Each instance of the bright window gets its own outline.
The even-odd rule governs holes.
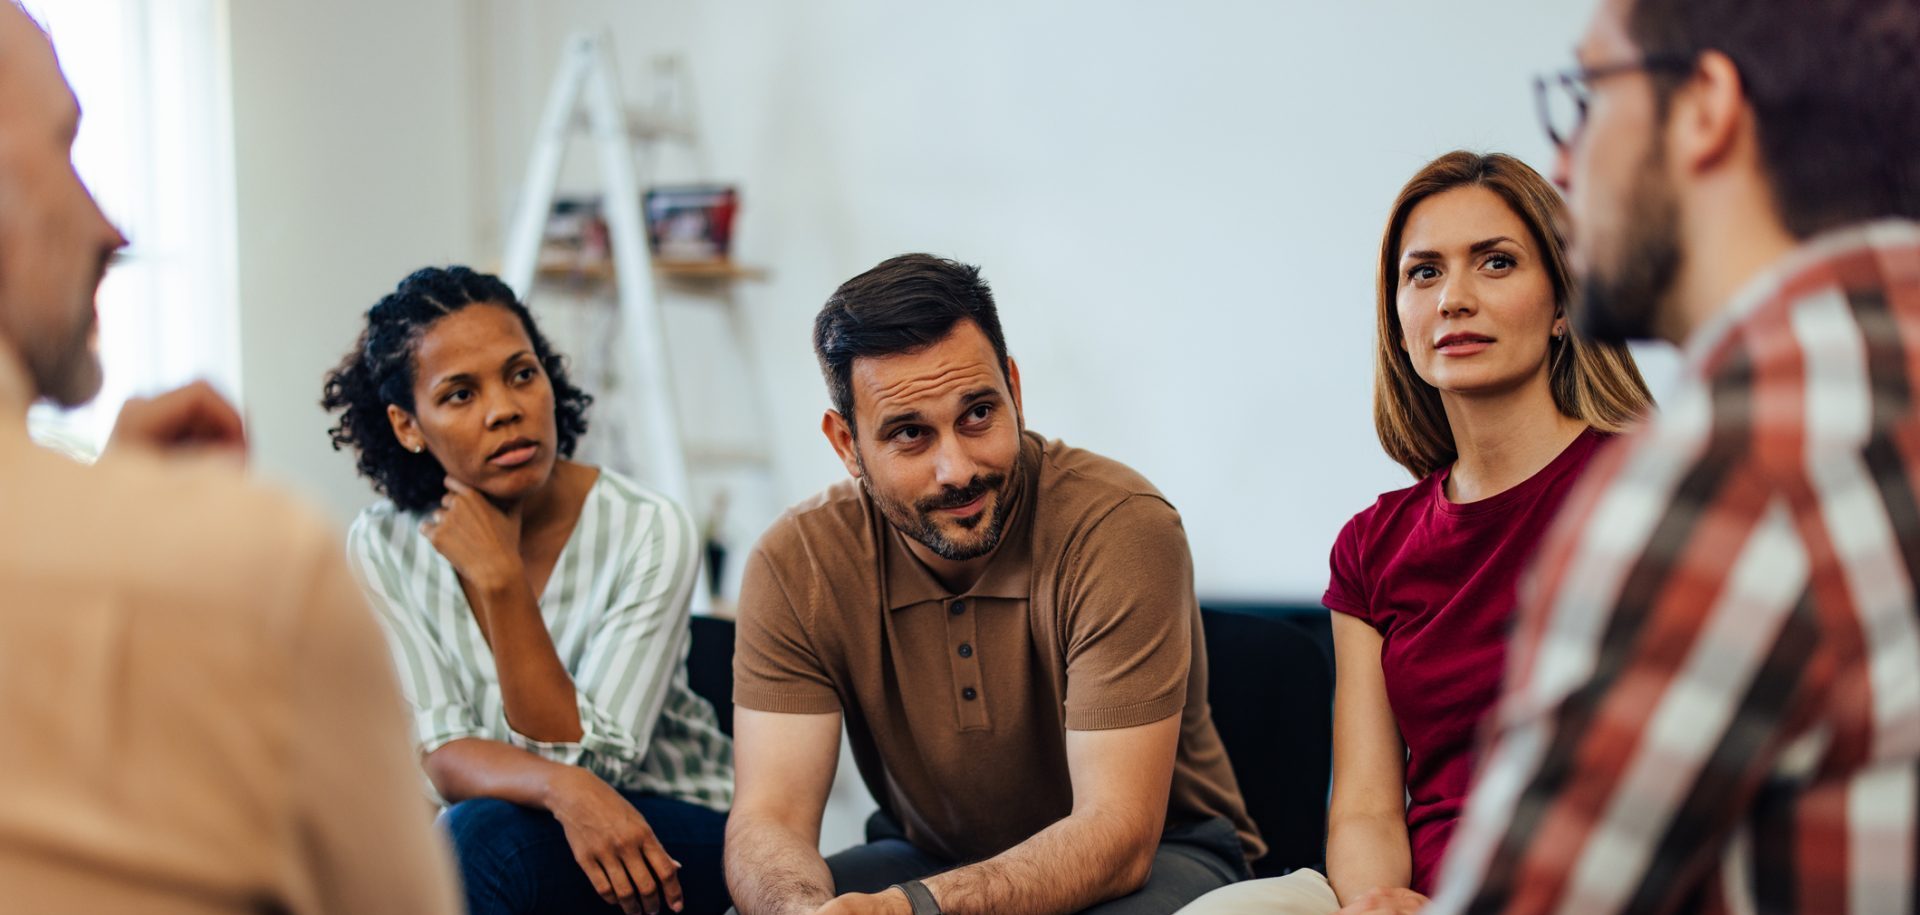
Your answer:
[[[24,5],[48,31],[84,113],[74,152],[77,169],[107,213],[132,242],[124,261],[110,272],[98,295],[104,386],[93,405],[63,413],[42,405],[30,420],[38,436],[83,453],[98,448],[124,400],[204,377],[233,399],[239,396],[238,312],[235,304],[233,170],[225,38],[225,0],[26,0]]]

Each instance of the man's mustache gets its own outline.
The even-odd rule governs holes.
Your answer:
[[[947,487],[941,495],[920,500],[915,503],[915,508],[922,512],[963,507],[990,491],[997,490],[1005,481],[1005,475],[996,473],[983,477],[975,476],[966,487]]]

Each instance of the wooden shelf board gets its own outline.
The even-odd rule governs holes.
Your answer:
[[[764,268],[745,266],[723,260],[709,261],[654,261],[653,266],[657,275],[666,279],[707,282],[744,280],[759,281],[765,279],[767,272]],[[543,280],[581,284],[595,284],[612,282],[615,272],[611,264],[568,265],[542,264],[536,270],[538,278]]]

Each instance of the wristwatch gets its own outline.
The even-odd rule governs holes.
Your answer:
[[[912,915],[941,915],[941,909],[931,892],[919,880],[910,880],[892,886],[899,889],[910,901]]]

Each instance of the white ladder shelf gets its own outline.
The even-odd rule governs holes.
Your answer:
[[[518,205],[507,238],[502,279],[525,301],[532,297],[543,231],[554,201],[565,150],[581,104],[598,159],[626,356],[626,373],[645,418],[644,426],[628,423],[631,455],[645,455],[648,483],[681,505],[691,507],[692,494],[665,351],[630,136],[630,124],[621,97],[606,32],[580,32],[570,38],[548,94]]]
[[[666,352],[663,323],[643,214],[634,142],[661,139],[693,142],[690,126],[631,115],[622,101],[609,35],[604,31],[579,31],[569,37],[548,93],[521,191],[506,239],[501,278],[526,302],[535,296],[543,234],[556,197],[562,161],[572,134],[584,128],[596,150],[621,328],[621,384],[625,401],[639,408],[643,421],[619,423],[624,453],[643,463],[640,475],[652,487],[687,508],[706,526],[690,480],[694,461],[720,469],[749,465],[771,475],[771,455],[763,449],[696,449],[691,456],[683,433]],[[745,322],[729,297],[729,332],[754,381]],[[764,393],[756,383],[753,399],[759,421],[767,421]],[[691,275],[696,279],[722,279],[755,274],[729,268],[726,276]],[[696,590],[695,610],[709,609],[704,587]]]

